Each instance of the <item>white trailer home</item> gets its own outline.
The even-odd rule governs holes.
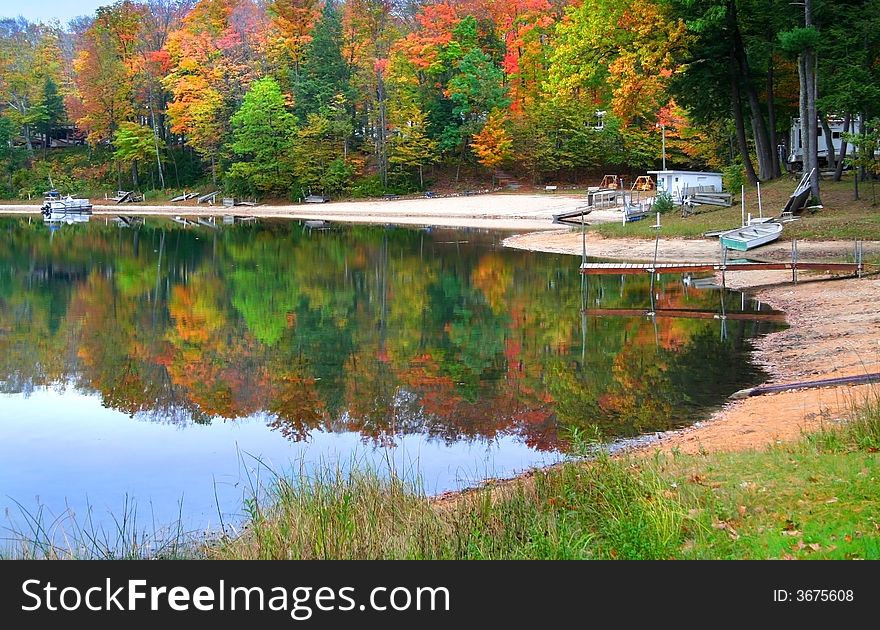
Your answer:
[[[790,152],[787,162],[791,164],[802,164],[804,151],[802,139],[800,118],[793,118],[790,131]],[[832,142],[836,157],[840,154],[844,126],[842,118],[829,118],[828,123],[832,136]],[[828,160],[828,149],[824,129],[820,123],[817,129],[817,147],[818,161],[820,165],[827,164]],[[859,121],[854,118],[850,123],[849,133],[860,133]],[[851,155],[853,151],[853,146],[850,142],[847,146],[847,155]]]
[[[660,171],[648,171],[648,174],[656,177],[658,193],[669,193],[675,203],[682,203],[686,197],[696,191],[711,192],[722,192],[722,174],[717,172],[708,172],[673,170],[664,170]]]

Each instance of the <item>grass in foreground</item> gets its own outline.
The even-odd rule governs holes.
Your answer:
[[[365,558],[414,559],[595,558],[599,559],[880,558],[880,502],[876,501],[880,472],[880,393],[875,393],[864,405],[853,409],[846,424],[828,422],[821,430],[759,452],[613,457],[601,455],[589,463],[573,461],[521,481],[465,493],[457,500],[438,504],[397,478],[386,479],[373,472],[325,472],[315,476],[298,475],[294,480],[278,479],[266,499],[246,504],[249,520],[242,534],[209,542],[178,530],[139,535],[129,510],[110,533],[75,524],[61,540],[39,515],[28,516],[27,527],[15,537],[15,546],[0,556],[42,558],[85,558],[358,559]]]
[[[853,200],[853,174],[847,173],[841,182],[821,180],[822,209],[806,210],[799,221],[787,223],[781,239],[849,240],[853,239],[880,240],[880,206],[876,205],[880,197],[880,185],[876,186],[876,199],[872,195],[870,182],[861,184],[861,200]],[[697,214],[682,219],[677,209],[663,216],[661,237],[700,238],[705,232],[723,229],[732,229],[741,225],[742,215],[739,192],[735,191],[733,207],[717,209],[701,208]],[[762,185],[763,216],[778,216],[798,182],[784,177]],[[649,227],[656,222],[652,216],[644,220],[624,225],[618,223],[597,225],[593,229],[607,237],[624,237],[653,238],[657,232]],[[756,187],[746,186],[746,213],[759,216]]]
[[[196,542],[195,537],[181,528],[179,519],[171,526],[153,524],[151,528],[143,527],[138,516],[137,504],[126,496],[120,516],[114,515],[110,526],[100,525],[93,517],[93,511],[90,506],[84,516],[78,516],[68,509],[58,515],[49,514],[42,507],[33,512],[18,504],[19,518],[12,521],[6,540],[0,535],[0,559],[75,559],[94,560],[181,559],[201,557],[199,549],[203,542]]]
[[[780,445],[763,452],[656,456],[652,458],[611,458],[604,456],[589,464],[571,462],[550,471],[537,472],[528,482],[472,492],[453,504],[438,506],[398,480],[386,481],[371,473],[329,475],[292,484],[281,480],[266,507],[251,503],[251,522],[243,534],[210,547],[205,553],[214,558],[454,558],[481,559],[516,558],[880,558],[880,505],[876,500],[880,469],[880,398],[876,398],[854,412],[848,425],[829,426],[794,443]]]

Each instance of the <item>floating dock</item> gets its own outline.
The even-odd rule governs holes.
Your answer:
[[[737,312],[722,314],[716,311],[688,309],[657,309],[653,311],[646,309],[589,308],[584,311],[588,316],[605,317],[632,317],[655,316],[659,318],[692,319],[721,319],[751,321],[785,322],[785,314],[781,312]]]
[[[804,271],[808,270],[856,274],[860,274],[862,270],[862,263],[804,262],[732,262],[724,264],[716,263],[626,263],[588,262],[581,265],[581,273],[587,275],[635,275],[647,273],[669,274],[699,272],[788,270],[797,271]]]

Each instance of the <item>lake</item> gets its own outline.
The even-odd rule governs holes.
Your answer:
[[[503,250],[502,233],[471,230],[344,227],[313,231],[296,222],[265,222],[210,228],[150,218],[140,227],[120,227],[94,217],[91,223],[50,230],[39,221],[0,218],[0,499],[6,527],[25,532],[31,515],[64,525],[86,518],[109,527],[125,513],[149,524],[180,521],[187,530],[209,529],[241,519],[243,499],[274,474],[326,465],[371,465],[420,480],[426,492],[435,493],[560,460],[574,434],[626,438],[684,426],[704,416],[735,390],[757,383],[763,374],[749,362],[750,339],[781,327],[752,299],[677,275],[659,277],[651,300],[649,276],[580,278],[578,257]]]

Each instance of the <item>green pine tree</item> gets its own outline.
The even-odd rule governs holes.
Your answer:
[[[47,149],[50,143],[52,133],[66,118],[66,112],[64,104],[63,97],[59,94],[57,85],[51,77],[46,77],[43,88],[39,105],[39,113],[37,123],[37,129],[44,137],[44,147]]]
[[[240,191],[265,194],[287,194],[294,185],[293,154],[297,132],[296,119],[288,109],[284,96],[276,80],[268,76],[253,83],[242,104],[231,120],[233,139],[230,149],[240,159],[233,163],[227,173],[227,178],[234,188]]]
[[[342,55],[342,25],[340,13],[335,3],[331,0],[325,3],[322,17],[314,29],[313,38],[305,51],[304,60],[299,72],[299,78],[294,85],[295,106],[294,111],[300,121],[305,122],[309,114],[314,114],[333,106],[341,100],[348,106],[354,99],[350,70]]]

